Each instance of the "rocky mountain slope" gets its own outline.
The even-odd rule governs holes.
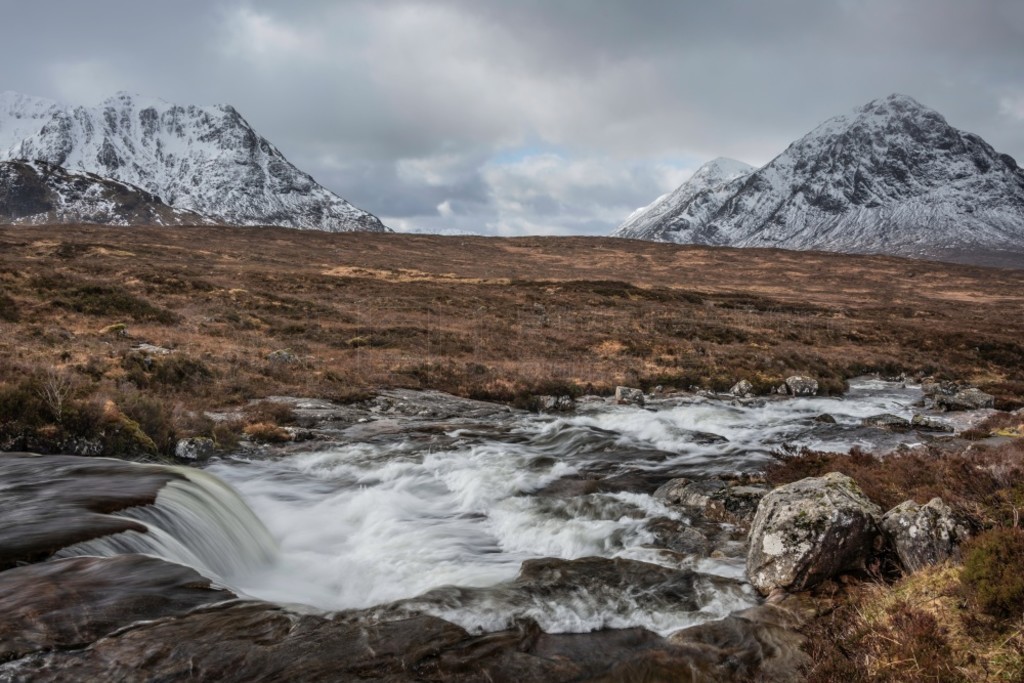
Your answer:
[[[664,235],[669,239],[662,239],[662,226],[671,225],[671,218],[678,207],[686,205],[699,195],[706,193],[713,194],[719,191],[731,181],[749,175],[756,168],[743,162],[723,157],[719,157],[703,165],[685,182],[672,192],[663,195],[646,207],[639,209],[629,216],[619,228],[617,235],[662,241],[673,241],[668,233]]]
[[[72,107],[14,93],[0,93],[0,160],[39,160],[74,171],[84,171],[139,187],[161,198],[169,206],[199,213],[221,223],[241,225],[276,225],[334,232],[356,230],[387,231],[378,218],[357,208],[320,185],[289,162],[272,144],[258,134],[233,107],[222,105],[204,107],[175,105],[161,100],[120,93],[93,107]]]
[[[797,141],[764,167],[717,185],[685,184],[664,201],[659,201],[627,219],[616,232],[616,236],[696,244],[772,247],[927,256],[942,253],[983,251],[1024,251],[1024,173],[1009,155],[1000,154],[977,135],[952,128],[940,114],[901,94],[873,101],[849,114],[832,118]]]
[[[45,162],[8,161],[0,163],[0,222],[14,224],[84,223],[119,225],[198,225],[215,223],[211,219],[195,212],[168,206],[158,197],[138,187],[88,173],[72,171]]]

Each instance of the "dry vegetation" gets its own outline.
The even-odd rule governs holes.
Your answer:
[[[1020,405],[1024,387],[1024,272],[886,258],[760,250],[713,249],[598,238],[496,238],[322,233],[278,229],[46,227],[0,227],[0,405],[8,433],[69,433],[105,421],[125,436],[138,425],[161,452],[172,435],[207,430],[196,412],[274,394],[296,394],[352,401],[378,386],[431,387],[465,396],[524,403],[535,394],[607,393],[618,384],[723,390],[742,377],[764,393],[794,372],[816,376],[828,392],[842,392],[845,378],[873,371],[891,375],[904,371],[973,382],[996,395],[1006,409]],[[47,395],[47,383],[58,383],[66,395],[58,408]],[[132,350],[141,341],[173,350],[168,355]]]
[[[886,510],[909,498],[922,503],[939,496],[969,521],[979,534],[962,549],[964,565],[943,564],[900,577],[895,557],[876,557],[873,579],[825,586],[817,597],[825,612],[806,626],[807,648],[813,662],[808,680],[821,683],[960,681],[1024,681],[1024,581],[1020,569],[1024,560],[1024,531],[1019,526],[1024,503],[1024,438],[996,445],[973,444],[966,450],[918,449],[881,456],[855,452],[849,456],[808,451],[780,457],[780,463],[766,471],[769,482],[776,485],[841,470],[856,480],[866,495]]]
[[[169,453],[182,435],[208,435],[227,448],[243,433],[258,441],[289,439],[290,408],[270,402],[254,403],[239,422],[213,423],[202,411],[287,394],[359,401],[381,386],[439,389],[464,396],[528,404],[535,394],[608,393],[618,384],[723,390],[744,377],[765,393],[790,374],[814,375],[829,392],[842,392],[845,379],[868,372],[922,374],[974,383],[997,397],[997,408],[1024,406],[1024,272],[877,257],[690,247],[596,238],[507,239],[300,232],[281,229],[60,227],[0,228],[0,449],[52,450],[155,457]],[[902,579],[895,587],[869,582],[844,588],[830,598],[835,608],[809,626],[814,681],[1022,680],[1021,611],[1011,618],[987,616],[955,567],[942,567]],[[973,518],[978,528],[1016,529],[1024,502],[1024,439],[996,449],[979,446],[968,452],[921,451],[892,456],[793,454],[767,473],[774,484],[836,470],[847,472],[885,509],[907,499],[943,498]],[[995,416],[983,429],[1013,437],[1024,433],[1021,414]],[[144,342],[169,350],[138,348]]]

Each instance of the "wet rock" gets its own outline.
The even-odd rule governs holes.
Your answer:
[[[683,478],[668,481],[654,493],[654,497],[671,505],[675,505],[697,511],[711,521],[748,523],[753,517],[761,499],[769,491],[764,487],[730,485],[723,481],[715,478],[694,481]]]
[[[867,417],[861,420],[861,425],[865,427],[872,427],[893,432],[905,432],[911,430],[911,422],[903,418],[887,413]]]
[[[817,394],[819,386],[817,381],[811,378],[804,376],[792,376],[785,379],[784,385],[788,394],[794,396],[802,397],[803,396],[813,396]]]
[[[814,422],[824,424],[837,424],[835,417],[829,414],[824,413],[819,415],[814,418]]]
[[[876,521],[881,515],[881,510],[864,496],[855,482],[848,476],[833,472],[822,477],[808,478],[779,487],[764,496],[757,510],[750,533],[747,561],[747,574],[750,581],[764,595],[777,588],[788,590],[803,590],[842,572],[862,568],[875,546],[879,533]]]
[[[951,425],[939,419],[919,414],[914,414],[911,420],[911,427],[919,431],[939,432],[950,433],[954,432],[955,428]]]
[[[175,457],[189,463],[198,463],[206,461],[216,453],[216,444],[211,438],[205,437],[192,437],[178,440],[175,447]]]
[[[643,391],[639,389],[622,386],[617,386],[615,390],[615,403],[622,405],[630,405],[645,406],[645,397]]]
[[[670,643],[681,645],[697,644],[714,648],[734,664],[729,680],[753,680],[782,683],[802,679],[801,671],[811,662],[810,657],[800,649],[805,639],[799,630],[813,610],[789,605],[797,600],[791,596],[784,604],[763,604],[737,612],[723,619],[709,622],[678,631],[667,637]]]
[[[971,536],[970,526],[938,497],[921,506],[912,500],[905,501],[885,514],[881,523],[882,528],[889,537],[905,569],[910,572],[951,559],[959,560],[959,546]]]
[[[959,384],[955,382],[943,381],[937,381],[933,379],[927,378],[922,380],[921,387],[922,393],[926,396],[932,397],[941,395],[952,396],[961,391],[963,387]]]
[[[754,388],[750,382],[744,379],[739,381],[730,388],[729,393],[735,396],[744,397],[752,396]]]
[[[684,555],[696,557],[707,557],[711,550],[711,543],[705,535],[685,522],[664,517],[660,517],[648,521],[646,528],[655,536],[657,546],[665,548]]]
[[[572,412],[575,408],[575,403],[571,396],[567,395],[556,396],[548,395],[543,395],[538,397],[538,406],[541,411],[546,412]]]
[[[166,483],[184,478],[172,471],[104,458],[86,458],[75,456],[39,456],[22,453],[0,454],[0,481],[6,486],[0,498],[0,570],[20,563],[39,561],[67,545],[127,530],[144,531],[145,527],[133,520],[108,514],[129,507],[151,504]]]
[[[952,396],[942,394],[935,396],[935,406],[940,409],[953,411],[962,410],[977,410],[994,407],[994,397],[976,388],[971,388],[959,392]]]
[[[700,610],[710,595],[724,592],[738,598],[744,593],[742,584],[732,579],[622,558],[587,557],[571,560],[543,558],[524,561],[515,580],[487,587],[444,586],[414,597],[374,609],[375,617],[388,619],[411,613],[435,613],[439,609],[458,609],[464,616],[473,615],[482,631],[496,631],[508,627],[511,620],[528,616],[538,621],[543,628],[546,622],[556,623],[565,614],[561,605],[572,603],[581,620],[591,628],[604,626],[609,614],[622,614],[640,611],[689,612]]]
[[[82,557],[59,560],[15,568],[0,573],[0,612],[5,616],[0,622],[0,661],[24,656],[33,652],[84,646],[127,624],[185,612],[201,605],[219,602],[234,598],[233,593],[212,588],[209,581],[191,569],[150,557],[138,555],[122,555],[108,558]]]

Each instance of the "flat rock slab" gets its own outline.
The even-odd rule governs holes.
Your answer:
[[[41,561],[61,548],[72,544],[127,530],[145,531],[138,522],[109,514],[129,507],[151,504],[167,482],[185,478],[172,469],[104,458],[58,455],[41,456],[21,453],[0,454],[0,570],[14,566],[18,563]]]
[[[0,661],[24,656],[34,652],[85,646],[127,624],[181,613],[202,605],[234,599],[233,593],[211,587],[210,582],[192,569],[151,557],[138,555],[122,555],[108,558],[82,557],[59,560],[15,568],[0,573]]]

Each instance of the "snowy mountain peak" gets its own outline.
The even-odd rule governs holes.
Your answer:
[[[242,225],[275,225],[331,231],[367,230],[387,231],[380,221],[319,185],[312,177],[295,167],[230,105],[200,106],[174,104],[161,99],[120,91],[93,107],[71,107],[50,103],[48,108],[38,98],[19,99],[16,94],[0,100],[0,159],[30,159],[91,173],[133,185],[156,195],[170,206],[196,212],[224,223]]]
[[[945,249],[1008,249],[1019,251],[1024,235],[1024,175],[1010,156],[998,154],[979,136],[952,128],[944,117],[907,96],[896,94],[870,102],[848,114],[831,118],[794,143],[766,166],[721,184],[693,193],[689,181],[679,188],[677,200],[670,206],[661,205],[643,220],[631,215],[615,235],[675,242],[922,255]]]
[[[697,195],[711,191],[737,178],[746,176],[755,169],[746,163],[725,157],[718,157],[702,165],[691,177],[675,190],[658,198],[651,204],[632,213],[619,228],[615,234],[622,237],[634,237],[644,239],[655,239],[644,236],[668,219],[678,207],[684,206]]]
[[[688,183],[698,178],[709,185],[730,180],[746,175],[755,170],[753,166],[737,160],[725,157],[717,157],[701,166],[694,174]]]

